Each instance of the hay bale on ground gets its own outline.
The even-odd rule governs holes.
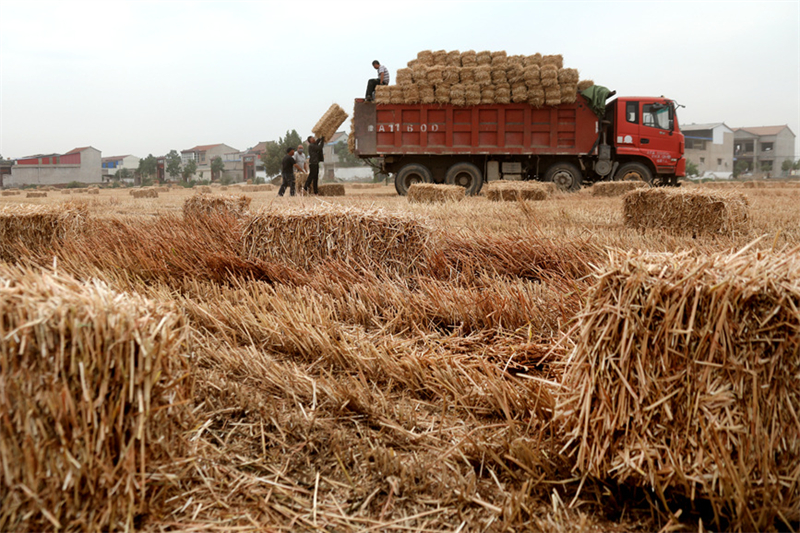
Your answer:
[[[528,181],[511,181],[501,180],[490,182],[485,185],[485,193],[488,199],[494,201],[510,201],[527,200],[538,201],[547,199],[554,188],[554,184]]]
[[[255,215],[244,230],[243,241],[244,255],[247,259],[286,263],[295,268],[308,270],[323,262],[338,261],[354,267],[376,272],[387,272],[408,273],[416,269],[429,246],[431,231],[416,218],[397,214],[389,214],[379,210],[364,210],[326,203],[322,203],[307,208],[282,211],[277,210],[263,211]]]
[[[462,201],[465,197],[466,188],[456,185],[432,184],[419,183],[411,185],[408,190],[407,197],[408,202],[413,203],[435,203],[451,201]]]
[[[800,255],[759,251],[729,255],[614,253],[607,265],[597,268],[595,285],[585,295],[585,305],[574,331],[575,346],[568,360],[555,416],[563,425],[579,473],[651,489],[675,512],[687,501],[705,500],[712,506],[718,529],[756,531],[788,528],[800,520],[800,267]]]
[[[88,216],[88,209],[85,204],[70,202],[56,205],[37,205],[27,204],[7,205],[0,207],[0,260],[12,262],[18,260],[23,256],[27,256],[50,252],[56,243],[66,238],[74,232],[79,231]]]
[[[2,192],[2,196],[13,196],[20,195],[20,191],[14,190],[5,190],[3,191]]]
[[[132,189],[129,193],[135,198],[158,198],[159,194],[157,190],[152,188],[145,188],[141,189]]]
[[[637,181],[613,181],[609,182],[598,182],[591,186],[591,196],[610,197],[620,196],[630,191],[640,188],[649,187],[645,182]]]
[[[61,189],[61,194],[63,194],[67,195],[71,194],[71,190],[69,189]]]
[[[324,183],[318,185],[318,196],[345,196],[345,185],[337,183]]]
[[[247,215],[252,198],[247,196],[196,194],[185,201],[182,209],[184,220],[199,220],[209,216],[209,215],[216,214],[228,217],[241,218]]]
[[[631,191],[624,195],[624,223],[626,227],[643,230],[651,228],[680,233],[738,235],[749,233],[749,202],[741,192],[708,191],[698,188],[687,190],[676,188],[657,187],[659,188],[642,188]]]
[[[88,194],[97,195],[99,195],[100,191],[100,189],[98,188],[89,188],[87,191]]]
[[[325,138],[329,141],[348,117],[348,115],[339,105],[334,103],[330,107],[323,115],[312,129],[312,131],[317,138]]]
[[[198,193],[201,194],[210,194],[213,192],[210,186],[201,186],[197,188]]]
[[[26,194],[26,198],[42,198],[47,197],[47,192],[27,192]]]
[[[72,529],[94,531],[138,529],[139,516],[164,504],[164,488],[177,460],[184,457],[183,432],[189,429],[188,408],[180,405],[192,397],[185,343],[188,332],[182,313],[170,306],[145,300],[134,294],[116,293],[99,282],[91,283],[42,273],[22,272],[0,265],[0,411],[4,416],[0,429],[0,460],[4,470],[0,480],[0,519],[3,529],[25,531]]]

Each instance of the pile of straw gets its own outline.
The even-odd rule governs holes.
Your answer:
[[[577,343],[569,357],[556,416],[563,421],[577,470],[582,474],[653,489],[674,514],[681,499],[709,501],[718,527],[723,529],[770,530],[777,519],[789,529],[800,520],[800,280],[800,253],[743,252],[711,256],[633,252],[612,254],[609,264],[596,270],[596,282],[585,297],[585,305],[573,333]]]
[[[659,187],[660,188],[639,188],[624,194],[624,223],[626,227],[643,230],[650,228],[660,229],[678,233],[741,235],[749,233],[749,202],[741,192],[706,191],[698,188],[689,190]]]
[[[87,205],[72,202],[58,205],[39,205],[25,204],[7,205],[0,207],[0,260],[13,261],[30,254],[49,253],[57,242],[62,241],[70,235],[80,230],[88,215]]]
[[[151,188],[144,188],[140,189],[133,189],[129,192],[135,198],[158,198],[159,194],[158,190]]]
[[[559,55],[544,56],[537,54],[529,56],[509,55],[504,51],[462,51],[420,51],[415,59],[409,61],[407,68],[399,68],[396,79],[397,85],[402,91],[394,91],[391,86],[378,87],[376,91],[376,104],[428,104],[435,103],[462,106],[489,104],[527,103],[538,108],[544,105],[555,106],[576,101],[579,87],[586,88],[594,84],[590,81],[581,83],[577,69],[563,68],[563,58]]]
[[[488,199],[494,201],[509,201],[526,200],[539,201],[547,199],[555,190],[554,184],[528,181],[508,181],[502,180],[488,183],[485,192]]]
[[[27,192],[26,194],[26,198],[40,198],[47,197],[47,192]]]
[[[318,196],[345,196],[345,185],[338,183],[326,183],[318,185]]]
[[[330,140],[347,118],[348,114],[337,104],[334,103],[323,115],[312,129],[312,131],[317,138],[325,138],[326,140]]]
[[[3,474],[0,478],[0,522],[3,530],[133,530],[150,506],[159,508],[175,458],[182,457],[182,430],[188,429],[186,408],[180,404],[192,397],[187,367],[187,330],[182,315],[173,308],[132,295],[114,292],[100,283],[88,284],[68,278],[14,270],[0,265],[0,411],[4,419],[0,427],[0,458]]]
[[[414,203],[435,203],[453,201],[462,201],[465,197],[466,188],[455,185],[432,184],[419,183],[411,185],[408,190],[407,197],[408,201]]]
[[[247,215],[252,198],[245,195],[236,196],[232,195],[227,196],[221,195],[201,194],[197,194],[185,200],[182,208],[183,216],[186,221],[201,219],[212,214],[219,214],[228,217],[241,218]]]
[[[250,260],[287,263],[295,268],[309,270],[319,263],[334,261],[342,262],[352,267],[377,272],[390,271],[407,272],[417,267],[426,251],[431,237],[431,231],[417,219],[407,216],[386,213],[379,210],[365,210],[324,203],[305,208],[285,211],[275,210],[262,211],[254,216],[244,230],[243,243],[244,256]]]
[[[645,183],[640,181],[613,181],[609,182],[599,182],[592,185],[591,190],[592,196],[607,197],[612,197],[619,196],[636,189],[647,187],[649,186]]]

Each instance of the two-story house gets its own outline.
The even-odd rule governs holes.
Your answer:
[[[740,161],[744,161],[749,171],[775,177],[782,176],[782,163],[786,160],[795,161],[795,135],[786,124],[777,126],[751,127],[734,128],[734,160],[736,165]]]
[[[119,171],[124,169],[129,171],[132,173],[138,169],[140,158],[132,155],[126,155],[122,156],[101,157],[101,163],[103,178],[107,180],[115,176]]]
[[[235,155],[241,153],[236,149],[224,144],[213,144],[211,145],[200,145],[193,148],[181,151],[181,158],[183,166],[192,159],[196,163],[197,167],[194,177],[202,179],[211,179],[211,163],[214,158],[219,157],[225,162],[225,172],[231,171],[241,159]]]
[[[734,168],[733,158],[734,140],[734,131],[723,123],[712,123],[708,124],[697,124],[681,125],[681,130],[685,138],[685,158],[697,165],[699,176],[703,176],[727,179],[731,179]]]

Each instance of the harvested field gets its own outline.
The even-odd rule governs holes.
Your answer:
[[[270,194],[218,196],[180,187],[146,200],[133,198],[126,189],[107,189],[74,205],[60,193],[31,201],[21,196],[0,196],[3,212],[82,210],[62,226],[26,226],[25,216],[7,219],[17,243],[0,265],[0,450],[0,530],[273,531],[615,531],[798,530],[798,432],[800,190],[790,182],[777,187],[690,188],[746,200],[748,231],[645,231],[625,225],[625,197],[553,192],[538,201],[491,201],[485,194],[450,202],[408,202],[389,184],[347,185],[347,196],[277,198]],[[507,67],[540,65],[544,58],[507,56]],[[481,64],[492,68],[492,54],[481,54]],[[446,69],[456,59],[437,54]]]

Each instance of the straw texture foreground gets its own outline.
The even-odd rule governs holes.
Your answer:
[[[24,255],[44,253],[48,253],[56,243],[61,241],[70,234],[80,230],[88,215],[88,209],[85,204],[74,202],[53,205],[13,204],[0,207],[0,260],[13,261]]]
[[[693,502],[701,499],[709,501],[719,528],[762,530],[777,520],[787,526],[800,520],[800,275],[800,252],[786,254],[748,253],[696,257],[688,254],[614,254],[606,267],[599,269],[575,331],[576,345],[568,361],[557,415],[564,423],[577,470],[583,474],[651,488],[671,512],[677,512],[675,495]]]

